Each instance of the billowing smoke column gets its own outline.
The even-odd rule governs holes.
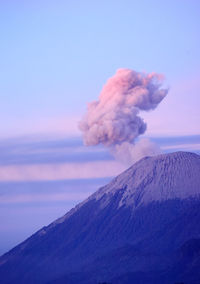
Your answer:
[[[135,139],[140,135],[144,133],[146,129],[146,124],[139,115],[139,111],[147,111],[156,108],[166,95],[169,90],[161,88],[162,79],[163,79],[161,75],[154,73],[147,74],[138,72],[128,69],[118,69],[115,75],[108,80],[100,93],[99,100],[89,103],[87,112],[79,125],[80,130],[83,132],[83,137],[85,145],[96,145],[101,143],[110,148],[112,153],[118,158],[124,162],[131,163],[147,155],[151,155],[157,153],[157,149],[152,143],[147,140],[142,140],[135,144]]]

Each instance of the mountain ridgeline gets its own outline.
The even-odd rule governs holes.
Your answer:
[[[5,254],[0,259],[0,284],[68,284],[91,284],[95,283],[130,284],[173,284],[177,283],[200,284],[200,156],[194,153],[182,152],[173,153],[143,158],[128,169],[74,208],[65,215],[48,226],[44,227],[29,238]]]

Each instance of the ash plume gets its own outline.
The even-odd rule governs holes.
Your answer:
[[[156,146],[151,142],[147,140],[136,143],[136,138],[146,131],[147,126],[143,119],[139,115],[141,111],[148,111],[156,108],[157,106],[167,94],[168,89],[161,88],[163,77],[162,75],[155,73],[147,74],[128,69],[118,69],[115,75],[108,79],[101,92],[98,100],[89,103],[86,115],[83,118],[79,125],[80,130],[83,132],[83,138],[85,145],[93,145],[102,144],[110,148],[111,152],[118,159],[129,164],[134,162],[144,156],[151,155],[157,153]]]

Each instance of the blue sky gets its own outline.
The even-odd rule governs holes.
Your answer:
[[[1,48],[0,59],[0,97],[1,101],[0,128],[0,255],[41,227],[57,218],[124,169],[126,165],[118,164],[103,146],[84,147],[77,125],[86,110],[87,103],[96,99],[107,79],[113,75],[118,68],[129,68],[137,71],[156,72],[164,74],[166,78],[165,83],[170,92],[156,110],[141,114],[149,126],[145,135],[152,138],[161,148],[163,152],[186,150],[200,153],[200,117],[199,113],[200,99],[199,93],[200,89],[200,39],[199,35],[200,21],[200,2],[195,0],[156,1],[152,0],[133,1],[41,1],[0,1],[0,44]]]
[[[115,73],[116,69],[123,67],[141,71],[164,73],[166,80],[166,85],[170,87],[169,95],[157,111],[148,116],[151,131],[156,133],[163,132],[163,126],[157,125],[157,121],[161,119],[166,132],[190,133],[194,134],[199,131],[197,127],[199,96],[200,57],[199,52],[200,41],[199,36],[199,15],[200,5],[199,1],[186,1],[182,0],[170,1],[44,1],[1,1],[0,17],[1,33],[1,82],[0,86],[1,102],[0,120],[5,122],[0,125],[1,136],[23,135],[29,133],[77,133],[77,122],[85,111],[86,103],[97,98],[102,87],[106,80]],[[173,119],[174,125],[170,125],[169,117]]]

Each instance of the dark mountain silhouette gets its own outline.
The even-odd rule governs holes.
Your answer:
[[[183,152],[178,152],[170,154],[152,157],[147,157],[139,161],[108,184],[100,189],[86,200],[78,205],[61,218],[43,228],[0,258],[0,283],[35,284],[76,283],[85,284],[96,283],[164,284],[173,284],[177,283],[192,284],[200,283],[200,164],[200,156],[196,154]]]

